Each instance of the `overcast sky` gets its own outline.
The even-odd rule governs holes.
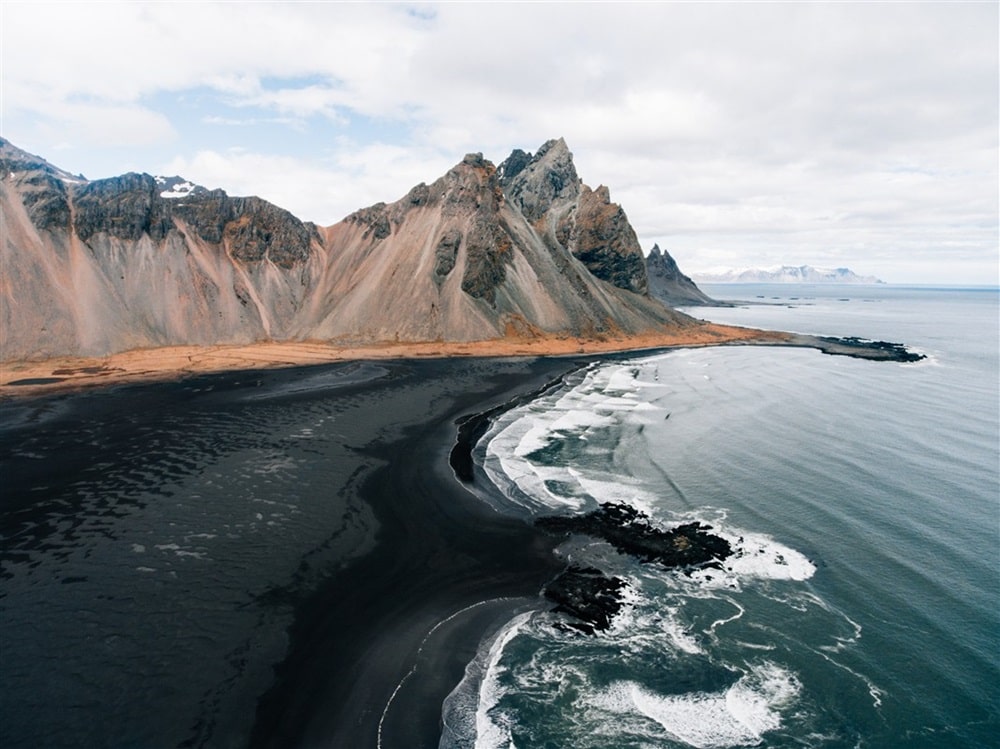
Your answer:
[[[197,3],[24,3],[2,0],[2,136],[61,167],[92,179],[136,171],[180,176],[237,195],[257,194],[319,224],[332,224],[362,205],[398,199],[419,182],[431,182],[471,151],[500,163],[514,147],[533,152],[548,138],[565,137],[584,183],[610,186],[612,200],[623,205],[647,252],[654,242],[672,253],[687,273],[712,268],[806,263],[822,267],[843,266],[896,283],[998,283],[998,3],[515,3],[473,4]]]

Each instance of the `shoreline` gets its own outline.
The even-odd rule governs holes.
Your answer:
[[[471,449],[479,422],[551,386],[586,361],[625,353],[690,346],[747,344],[819,347],[806,339],[739,328],[753,335],[707,342],[665,342],[662,338],[603,341],[595,352],[522,350],[525,342],[487,342],[489,346],[459,345],[463,352],[447,358],[436,345],[384,347],[379,357],[323,347],[297,351],[344,357],[306,363],[345,364],[365,358],[384,361],[387,375],[373,379],[352,377],[298,389],[287,386],[310,373],[285,360],[261,367],[260,352],[274,351],[275,343],[250,347],[257,359],[234,359],[247,365],[223,370],[145,369],[134,379],[83,370],[79,380],[48,384],[42,393],[11,386],[24,395],[46,395],[81,390],[95,394],[79,400],[112,410],[118,398],[112,386],[139,383],[167,385],[169,391],[187,391],[192,385],[171,383],[198,375],[228,376],[233,386],[254,387],[238,373],[256,367],[262,393],[307,402],[314,398],[346,398],[357,407],[360,420],[338,428],[358,430],[342,483],[325,486],[324,491],[351,498],[349,506],[370,507],[376,522],[368,536],[374,548],[360,558],[347,559],[309,591],[289,589],[294,611],[283,659],[265,665],[274,677],[265,691],[242,693],[239,710],[224,710],[216,715],[220,725],[239,725],[251,709],[246,746],[261,747],[332,745],[415,749],[438,746],[443,702],[463,677],[481,642],[513,615],[538,600],[541,589],[566,566],[551,552],[559,541],[518,520],[499,516],[462,486],[450,458],[463,439]],[[223,386],[213,398],[229,399]],[[52,373],[67,367],[46,362]]]
[[[575,337],[511,338],[465,342],[433,342],[348,345],[318,341],[172,346],[133,350],[96,357],[63,356],[29,361],[0,361],[0,401],[130,384],[177,381],[191,376],[253,370],[269,370],[354,361],[463,358],[546,357],[567,357],[609,354],[656,349],[740,344],[789,345],[790,335],[779,332],[706,323],[694,327],[640,335],[589,339]]]
[[[476,498],[457,478],[449,461],[461,420],[506,407],[512,402],[553,382],[578,365],[572,360],[525,359],[507,364],[474,389],[454,389],[454,384],[469,378],[445,360],[404,363],[420,390],[441,394],[428,406],[416,405],[401,438],[372,441],[364,452],[380,464],[357,488],[358,499],[371,507],[378,524],[376,547],[325,581],[297,605],[284,660],[276,666],[274,682],[258,701],[249,747],[330,746],[380,747],[384,749],[433,749],[439,745],[443,702],[464,676],[482,641],[519,611],[538,606],[542,589],[565,565],[552,551],[559,542],[519,519],[501,516]]]
[[[878,361],[915,362],[926,357],[909,351],[903,344],[849,337],[832,337],[705,323],[695,327],[639,335],[590,339],[570,337],[510,338],[465,342],[421,342],[350,345],[315,341],[265,341],[247,344],[186,345],[132,350],[98,357],[64,356],[28,361],[0,361],[0,403],[21,398],[67,393],[131,384],[173,382],[200,375],[287,369],[356,361],[393,361],[426,359],[536,357],[558,358],[638,353],[658,350],[715,346],[754,345],[815,349],[825,354]]]
[[[484,636],[539,599],[539,592],[564,566],[551,551],[557,542],[519,519],[501,517],[457,480],[448,460],[459,421],[535,391],[588,358],[468,358],[353,364],[215,375],[119,390],[115,387],[4,405],[9,417],[0,437],[10,456],[3,532],[18,542],[5,549],[5,572],[34,584],[10,584],[5,635],[12,642],[5,733],[11,748],[38,746],[43,716],[59,713],[40,743],[59,748],[78,744],[281,747],[329,746],[433,749],[439,745],[443,702],[463,677]],[[124,694],[153,689],[168,695],[159,714],[150,717],[143,700],[95,701],[76,712],[58,712],[58,705],[87,700],[68,672],[89,673],[95,683]],[[261,509],[257,500],[292,501],[302,519],[289,515],[272,528],[233,521]],[[125,633],[136,642],[131,658],[83,645]],[[27,622],[51,623],[83,616],[90,626],[51,633]],[[287,483],[265,469],[282,451],[291,451]],[[198,551],[205,557],[176,556],[172,546],[191,535],[179,552]],[[131,628],[155,611],[159,627]],[[188,621],[197,621],[203,636],[187,639]],[[221,466],[237,481],[218,483]],[[93,606],[106,597],[119,603]]]

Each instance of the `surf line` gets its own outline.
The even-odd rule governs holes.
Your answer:
[[[463,614],[479,607],[490,604],[519,600],[519,598],[509,597],[500,597],[489,599],[472,604],[461,609],[434,625],[424,637],[414,656],[414,664],[408,672],[398,683],[389,698],[382,712],[378,725],[376,749],[382,749],[382,743],[383,725],[390,708],[398,693],[409,679],[418,669],[420,656],[428,641],[439,628]]]
[[[516,395],[507,401],[485,411],[464,416],[454,421],[458,428],[455,442],[449,455],[449,463],[456,478],[463,484],[468,485],[474,482],[474,461],[472,455],[473,450],[495,421],[506,412],[546,395],[567,384],[567,378],[579,371],[594,366],[597,362],[590,361],[577,363],[569,367],[567,371],[534,390]]]

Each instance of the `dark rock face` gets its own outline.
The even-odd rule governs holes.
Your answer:
[[[733,553],[729,542],[708,532],[711,528],[696,522],[682,525],[665,531],[653,526],[645,514],[628,505],[604,502],[599,509],[582,516],[551,516],[539,518],[535,523],[548,532],[560,534],[580,533],[605,540],[621,553],[633,556],[644,562],[656,562],[668,568],[720,567],[723,560]]]
[[[645,261],[636,235],[621,206],[610,202],[608,189],[602,186],[593,191],[584,186],[579,199],[574,228],[570,238],[570,247],[574,255],[581,260],[593,275],[616,286],[640,294],[646,294],[648,290]]]
[[[513,261],[513,242],[500,215],[500,211],[504,198],[496,168],[479,153],[466,155],[460,163],[429,188],[428,203],[440,202],[442,216],[448,219],[468,221],[468,229],[464,236],[466,259],[461,285],[463,292],[494,305],[497,288],[506,279],[506,266]],[[447,231],[437,245],[435,271],[438,276],[446,275],[453,267],[463,235],[455,229]]]
[[[24,203],[29,216],[36,227],[43,230],[62,229],[67,231],[70,227],[71,214],[66,186],[63,181],[45,172],[29,172],[21,183],[24,189]]]
[[[507,197],[536,228],[554,252],[569,250],[595,277],[619,287],[639,294],[646,294],[648,285],[644,258],[635,233],[621,207],[610,202],[608,188],[600,187],[595,191],[583,184],[577,174],[571,154],[563,139],[546,142],[533,157],[517,149],[500,165],[501,184]]]
[[[605,576],[600,570],[589,567],[571,566],[545,587],[543,594],[549,600],[557,604],[553,611],[567,614],[572,618],[565,622],[566,626],[588,634],[593,634],[597,631],[606,630],[622,607],[621,591],[626,587],[625,581],[619,578]]]
[[[520,149],[514,149],[508,158],[502,163],[498,169],[498,173],[502,184],[505,188],[512,183],[515,178],[531,163],[532,158],[530,154]]]
[[[457,229],[449,229],[441,237],[435,251],[435,273],[436,277],[442,278],[448,275],[454,267],[456,261],[457,255],[462,239],[462,233]]]
[[[233,257],[244,263],[260,262],[266,258],[285,269],[309,259],[312,242],[319,239],[315,226],[304,224],[287,211],[259,198],[231,198],[222,190],[203,190],[181,200],[161,198],[161,185],[150,175],[127,174],[121,177],[87,183],[74,193],[75,218],[73,227],[84,242],[100,232],[131,242],[145,235],[159,243],[175,228],[174,217],[180,218],[204,241],[216,244],[224,243]]]
[[[670,306],[731,306],[714,300],[699,289],[692,279],[682,273],[673,257],[666,251],[662,251],[655,244],[646,259],[646,267],[650,295]]]
[[[311,250],[311,243],[319,239],[315,226],[305,224],[286,211],[258,198],[229,199],[232,204],[232,218],[226,223],[223,233],[223,238],[234,258],[246,262],[255,262],[267,258],[280,267],[288,269],[308,260]]]
[[[179,202],[175,201],[170,203],[173,213],[184,220],[188,225],[202,240],[215,244],[222,243],[226,224],[233,216],[231,200],[223,190],[213,190],[195,200]]]
[[[18,188],[21,193],[24,205],[33,224],[40,230],[51,230],[55,229],[70,230],[70,212],[67,184],[59,175],[69,176],[57,169],[41,158],[20,150],[4,139],[0,137],[0,175],[16,175]]]
[[[491,304],[495,302],[496,289],[506,278],[506,265],[512,261],[512,240],[495,217],[491,219],[479,214],[466,240],[466,263],[462,283],[462,289],[471,296],[484,299]]]
[[[135,241],[147,234],[155,241],[161,241],[173,227],[170,205],[159,196],[158,186],[154,178],[147,174],[128,173],[119,177],[89,182],[74,191],[73,199],[75,211],[74,228],[78,236],[85,242],[100,232],[123,240]]]
[[[380,202],[368,207],[358,210],[345,219],[349,222],[366,225],[365,237],[373,236],[377,241],[390,235],[392,229],[385,202]]]
[[[576,201],[581,185],[570,153],[563,139],[547,141],[533,157],[517,149],[500,165],[501,185],[508,199],[519,208],[528,221],[534,223],[546,216],[557,202]]]

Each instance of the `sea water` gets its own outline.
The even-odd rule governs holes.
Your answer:
[[[664,527],[698,519],[731,542],[735,552],[721,570],[677,571],[638,562],[597,541],[577,536],[559,547],[567,562],[593,566],[627,581],[626,605],[609,630],[590,636],[557,625],[561,615],[544,610],[522,613],[489,639],[444,707],[442,747],[874,747],[1000,747],[1000,483],[998,479],[998,299],[997,289],[789,286],[726,286],[706,289],[717,298],[746,300],[735,307],[687,310],[712,321],[797,332],[895,341],[927,355],[920,363],[880,363],[791,348],[740,346],[681,350],[594,365],[573,375],[565,386],[503,415],[475,449],[480,466],[498,490],[480,495],[500,513],[525,517],[584,513],[607,501],[631,503]]]

